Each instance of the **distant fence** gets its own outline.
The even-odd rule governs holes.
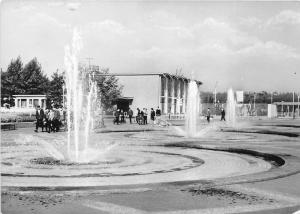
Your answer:
[[[237,115],[242,117],[245,116],[267,116],[268,110],[268,104],[263,103],[259,103],[257,104],[237,104],[236,109],[236,113]],[[201,113],[202,115],[206,115],[207,113],[207,109],[210,108],[211,114],[216,115],[220,115],[221,113],[221,109],[224,108],[226,112],[226,103],[221,103],[216,105],[211,103],[202,103],[202,108]]]

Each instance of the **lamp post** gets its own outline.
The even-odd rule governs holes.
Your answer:
[[[273,91],[271,94],[271,100],[270,104],[272,104],[273,98]]]
[[[300,113],[299,104],[299,99],[300,97],[298,93],[298,117],[300,117]]]
[[[63,90],[63,102],[62,100],[63,104],[62,102],[63,106],[63,110],[65,107],[65,93],[64,95],[65,89],[65,84],[63,82],[63,88],[62,86]]]
[[[293,119],[295,119],[295,90],[293,90]],[[294,74],[295,76],[294,77],[297,82],[297,74],[295,71]],[[299,110],[299,105],[298,107],[298,112]],[[298,97],[299,99],[299,96]]]
[[[282,118],[284,116],[283,109],[283,102],[285,101],[281,101],[281,106]]]
[[[295,119],[295,91],[293,91],[293,119]]]

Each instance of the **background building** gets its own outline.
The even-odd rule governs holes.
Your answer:
[[[123,97],[120,97],[116,102],[117,108],[127,111],[128,107],[134,110],[138,108],[142,109],[147,108],[149,112],[151,108],[155,109],[158,107],[162,110],[162,114],[168,114],[172,115],[185,114],[186,110],[187,92],[189,79],[185,77],[177,75],[173,75],[166,73],[150,73],[146,74],[115,74],[118,76],[120,84],[124,86],[122,91]],[[199,88],[202,83],[200,81],[196,81]]]
[[[13,95],[13,97],[15,101],[15,108],[36,108],[37,105],[41,106],[41,108],[45,108],[46,106],[46,95]]]

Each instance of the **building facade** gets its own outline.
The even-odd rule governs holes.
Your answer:
[[[35,108],[39,105],[41,108],[45,108],[46,106],[46,95],[13,95],[13,96],[15,103],[15,107],[18,108]]]
[[[126,111],[126,107],[124,107],[124,99],[128,96],[128,107],[134,110],[138,108],[142,109],[147,107],[148,111],[152,108],[156,109],[158,106],[161,110],[162,114],[169,115],[178,115],[186,113],[186,109],[188,90],[188,84],[190,79],[182,76],[167,74],[169,73],[152,73],[150,74],[115,74],[118,76],[120,84],[124,85],[123,86],[123,97],[121,97],[123,105],[118,105],[118,101],[117,104],[118,108],[120,108]],[[202,83],[200,81],[196,81],[199,88]]]

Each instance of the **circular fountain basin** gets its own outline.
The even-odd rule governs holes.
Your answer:
[[[184,181],[207,180],[211,180],[221,178],[225,178],[256,173],[269,170],[272,166],[270,163],[258,158],[251,156],[219,151],[212,151],[200,149],[183,147],[175,147],[136,145],[119,145],[96,160],[84,163],[77,163],[60,160],[45,156],[45,154],[39,150],[29,149],[30,145],[25,146],[18,146],[16,151],[6,147],[2,149],[2,186],[20,186],[29,187],[48,186],[52,187],[61,186],[100,186],[141,184]]]

